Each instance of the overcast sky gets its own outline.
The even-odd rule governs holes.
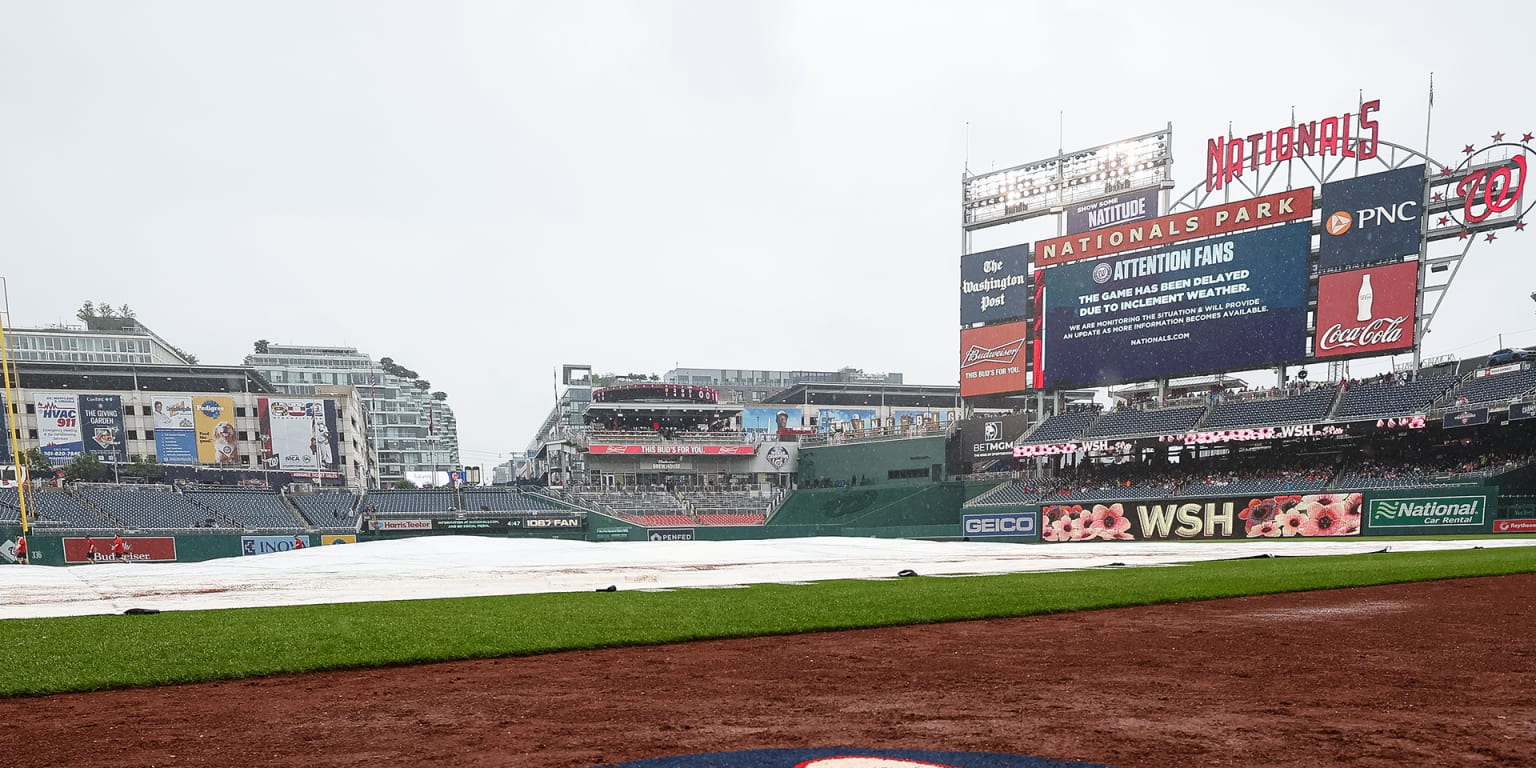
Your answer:
[[[1178,192],[1201,183],[1206,137],[1277,128],[1290,118],[1350,112],[1360,96],[1382,99],[1382,139],[1422,147],[1429,71],[1437,83],[1431,154],[1448,162],[1495,131],[1536,131],[1526,39],[1536,12],[1519,4],[1335,3],[1250,6],[1236,3],[436,2],[0,2],[0,265],[17,325],[69,321],[83,300],[133,304],[142,322],[207,363],[238,363],[258,337],[286,343],[351,345],[422,372],[456,407],[465,463],[488,463],[524,445],[553,400],[553,368],[568,361],[620,373],[700,367],[901,371],[911,383],[955,384],[958,343],[958,182],[967,157],[973,171],[1005,167],[1056,153],[1060,110],[1068,151],[1174,125]],[[1536,228],[1474,248],[1426,344],[1425,354],[1488,352],[1499,342],[1536,345]],[[1019,225],[978,238],[978,247],[1002,246],[1047,233]]]

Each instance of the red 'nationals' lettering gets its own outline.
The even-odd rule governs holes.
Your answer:
[[[1206,190],[1219,189],[1244,173],[1245,168],[1257,171],[1261,166],[1311,155],[1338,155],[1345,158],[1369,159],[1376,157],[1379,147],[1379,122],[1370,116],[1380,110],[1380,99],[1362,103],[1358,113],[1347,113],[1258,133],[1230,138],[1217,136],[1208,141]],[[1359,140],[1352,141],[1352,124],[1358,116]]]

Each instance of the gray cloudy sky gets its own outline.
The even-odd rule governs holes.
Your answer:
[[[1421,147],[1428,71],[1437,73],[1432,155],[1447,161],[1495,131],[1536,131],[1526,40],[1504,30],[1530,29],[1536,12],[1517,4],[1353,3],[1289,3],[1252,12],[1236,3],[438,2],[9,2],[0,2],[0,259],[18,324],[65,322],[84,299],[134,304],[143,322],[207,362],[238,363],[253,341],[351,345],[416,369],[451,395],[468,463],[521,449],[552,400],[552,369],[563,362],[590,363],[600,370],[654,372],[682,366],[900,371],[916,384],[957,381],[958,188],[969,120],[971,169],[1001,168],[1055,153],[1060,109],[1068,151],[1175,124],[1178,191],[1201,182],[1207,136],[1280,127],[1291,112],[1319,117],[1352,109],[1359,90],[1382,101],[1382,139]],[[1486,352],[1497,342],[1535,344],[1536,228],[1475,249],[1428,341],[1425,354]],[[1046,233],[1017,226],[979,238],[978,247],[1002,246]]]

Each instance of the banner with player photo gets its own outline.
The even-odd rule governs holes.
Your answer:
[[[277,460],[277,468],[284,470],[323,472],[337,471],[339,449],[336,412],[334,400],[269,399],[266,411],[272,450]]]
[[[198,463],[193,398],[187,395],[157,395],[152,397],[152,423],[155,440],[157,461],[162,464],[188,465]]]

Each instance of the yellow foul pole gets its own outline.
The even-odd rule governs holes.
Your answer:
[[[18,386],[16,376],[10,360],[7,335],[10,318],[8,299],[8,285],[4,278],[0,278],[0,300],[4,300],[0,312],[0,381],[3,385],[4,396],[3,401],[6,412],[4,416],[6,426],[9,432],[12,461],[16,471],[21,527],[23,536],[29,535],[30,521],[28,502],[30,486],[21,447],[21,432],[19,424],[21,410],[17,404]]]

